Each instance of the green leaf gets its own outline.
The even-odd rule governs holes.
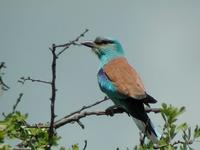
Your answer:
[[[170,132],[170,137],[171,141],[176,135],[176,131],[175,133],[176,126],[174,125],[172,125],[169,132]]]
[[[65,147],[62,147],[58,150],[65,150]]]
[[[165,145],[169,145],[168,144],[166,140],[162,138],[159,142],[159,147],[162,147],[160,148],[167,146]]]
[[[175,150],[171,145],[167,145],[165,148],[165,150]]]
[[[195,139],[200,137],[200,128],[196,125],[194,132],[194,137],[193,135],[194,139]]]
[[[166,116],[165,118],[165,113],[163,112],[161,112],[162,117],[165,122],[167,121]]]
[[[188,141],[191,137],[191,127],[188,127]]]
[[[0,143],[3,143],[4,141],[5,133],[4,132],[0,130]]]
[[[165,109],[167,108],[167,104],[166,103],[162,103],[162,108]]]
[[[179,131],[183,131],[187,130],[188,126],[186,122],[184,123],[183,123],[178,126],[177,127],[176,129],[179,133]]]
[[[12,150],[11,146],[10,145],[0,144],[0,150]]]
[[[186,111],[186,108],[184,106],[180,108],[179,113],[180,114],[181,114]]]
[[[74,144],[73,146],[72,144],[72,150],[79,150],[78,144]]]

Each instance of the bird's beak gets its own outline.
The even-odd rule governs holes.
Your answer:
[[[94,48],[96,48],[96,44],[94,42],[90,41],[88,41],[81,43],[81,44],[87,47]]]

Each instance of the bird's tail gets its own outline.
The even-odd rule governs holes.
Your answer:
[[[161,136],[155,129],[152,123],[145,110],[144,106],[144,102],[140,100],[138,100],[131,98],[127,98],[125,102],[126,102],[125,109],[132,117],[140,131],[146,135],[153,143],[157,144]]]
[[[154,126],[151,121],[149,117],[146,115],[147,119],[145,122],[136,118],[132,117],[137,126],[140,130],[140,131],[146,135],[153,143],[157,144],[161,136],[155,129]]]

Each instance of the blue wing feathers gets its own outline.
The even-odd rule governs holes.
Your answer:
[[[104,72],[102,68],[101,68],[98,73],[97,78],[98,76],[98,82],[101,90],[109,96],[110,96],[116,92],[116,89],[112,83],[108,78]]]

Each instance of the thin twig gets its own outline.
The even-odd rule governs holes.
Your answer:
[[[84,144],[85,142],[83,150],[86,150],[87,144],[87,139],[86,141],[85,139]]]
[[[18,98],[17,99],[17,100],[14,106],[13,105],[13,109],[12,113],[14,113],[15,112],[18,105],[22,98],[23,94],[24,93],[20,93]]]
[[[0,78],[0,85],[2,85],[1,89],[2,87],[2,90],[6,91],[11,88],[3,82],[5,81],[3,81],[1,75]]]
[[[5,68],[6,68],[5,63],[6,62],[1,62],[0,67],[0,69]]]
[[[76,39],[73,40],[68,42],[69,43],[59,45],[55,45],[56,48],[64,48],[59,52],[58,53],[56,56],[58,57],[67,49],[72,45],[81,45],[75,42],[77,42],[81,39],[80,38],[84,37],[85,35],[89,30],[90,29],[85,29],[85,31],[79,35]]]
[[[50,84],[51,86],[51,82],[37,79],[34,79],[30,77],[24,78],[26,77],[21,77],[19,81],[18,79],[18,82],[24,84],[26,81],[37,82],[41,83]]]
[[[98,101],[92,104],[85,106],[84,106],[80,109],[71,113],[68,115],[67,115],[61,119],[57,120],[55,123],[59,122],[65,118],[68,118],[74,115],[75,114],[79,113],[84,110],[90,108],[99,104],[105,101],[109,100],[109,98],[105,96],[104,99]]]
[[[175,141],[172,145],[174,146],[178,144],[185,144],[185,142],[178,140],[179,141]]]
[[[81,121],[79,120],[77,120],[77,122],[80,126],[83,130],[85,127]]]

